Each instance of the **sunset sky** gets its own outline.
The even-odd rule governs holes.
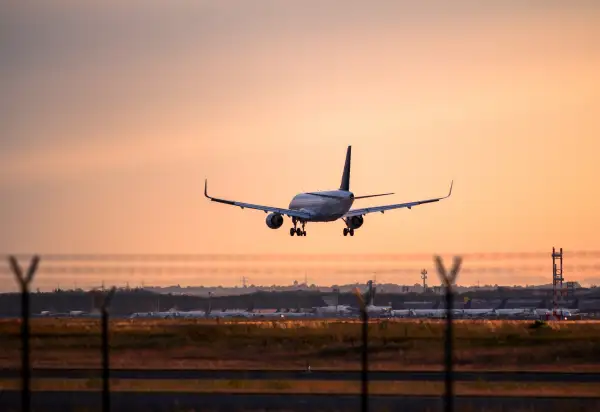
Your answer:
[[[0,16],[0,206],[0,253],[432,253],[550,251],[554,246],[572,250],[599,250],[600,211],[600,3],[595,1],[263,1],[141,1],[9,3]],[[355,207],[400,202],[445,195],[454,178],[454,195],[444,202],[368,216],[354,237],[342,237],[343,223],[307,224],[307,238],[289,237],[289,221],[279,230],[267,229],[264,213],[212,203],[203,197],[204,178],[208,178],[211,195],[286,208],[296,192],[338,188],[348,144],[353,146],[351,189],[356,195],[393,191],[395,196],[355,201]]]

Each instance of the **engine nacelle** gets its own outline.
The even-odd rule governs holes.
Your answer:
[[[284,220],[282,215],[278,213],[271,213],[267,216],[266,221],[266,223],[268,227],[272,229],[276,229],[280,228],[283,224]]]
[[[362,216],[354,216],[350,218],[348,222],[350,228],[354,229],[358,229],[359,228],[363,225],[364,219]]]

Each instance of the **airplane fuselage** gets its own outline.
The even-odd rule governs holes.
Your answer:
[[[309,193],[301,193],[295,196],[291,201],[289,205],[289,210],[294,210],[303,211],[309,213],[312,217],[307,221],[320,222],[325,222],[334,221],[345,215],[350,209],[354,201],[354,196],[352,192],[340,190],[335,190],[331,191],[324,191]]]

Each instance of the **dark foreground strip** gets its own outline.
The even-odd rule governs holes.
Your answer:
[[[172,393],[113,392],[111,396],[111,408],[113,412],[120,411],[130,412],[135,410],[161,412],[182,411],[266,411],[357,411],[360,404],[360,395],[301,395],[279,394],[218,394]],[[546,412],[559,411],[600,411],[600,398],[565,398],[493,397],[458,396],[455,401],[457,410],[480,411],[490,412],[512,410],[542,411]],[[53,392],[32,392],[32,403],[33,411],[81,411],[83,407],[87,411],[100,411],[100,392]],[[433,396],[370,396],[370,411],[428,410],[433,412],[442,410],[441,398]],[[0,411],[18,411],[20,407],[20,394],[17,390],[0,392]]]
[[[248,370],[136,370],[114,369],[110,373],[111,378],[128,379],[171,379],[224,380],[317,380],[356,381],[360,380],[360,371],[330,371],[325,370],[308,372],[304,371]],[[454,372],[456,381],[480,381],[497,382],[501,381],[522,382],[600,382],[600,373],[580,372],[502,372],[498,371],[464,372]],[[370,381],[444,381],[444,371],[373,371],[368,373]],[[67,378],[74,379],[99,378],[103,375],[101,369],[32,369],[32,378]],[[0,378],[17,378],[21,376],[20,369],[0,369]]]

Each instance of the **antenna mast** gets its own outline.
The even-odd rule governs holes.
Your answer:
[[[428,273],[426,269],[422,269],[421,274],[421,278],[423,282],[423,293],[425,293],[427,289],[427,273]]]

